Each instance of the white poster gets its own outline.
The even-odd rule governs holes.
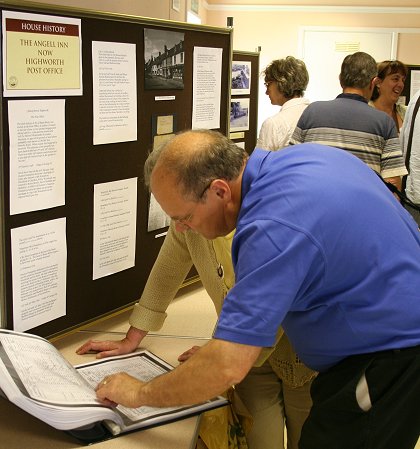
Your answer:
[[[16,100],[8,102],[9,118],[10,152],[10,215],[60,206],[65,204],[65,99],[58,100]]]
[[[23,332],[65,315],[66,311],[66,282],[67,260],[66,231],[66,218],[62,218],[12,229],[11,234],[12,262],[13,308],[13,314],[14,330]]]
[[[222,60],[223,48],[198,47],[194,47],[193,74],[193,101],[192,124],[192,129],[215,129],[220,128],[221,82],[222,66]]]
[[[412,70],[411,73],[410,92],[410,99],[413,98],[413,97],[420,88],[420,70]]]
[[[153,194],[151,192],[150,197],[149,205],[148,226],[148,232],[157,231],[155,230],[161,229],[170,225],[170,220],[169,216],[165,213],[159,204],[156,200]]]
[[[93,109],[94,113],[93,140],[94,145],[137,140],[137,96],[136,73],[136,44],[92,41],[93,88]]]
[[[135,263],[136,231],[137,203],[137,178],[129,179],[94,185],[94,217],[93,280],[133,267]]]

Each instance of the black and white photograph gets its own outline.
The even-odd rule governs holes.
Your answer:
[[[145,90],[152,90],[184,89],[184,84],[183,78],[184,74],[184,33],[163,30],[145,29],[144,34],[145,58]]]
[[[232,72],[231,91],[232,95],[246,95],[250,94],[251,72],[251,61],[232,61]]]
[[[249,103],[250,101],[248,97],[244,99],[236,99],[233,101],[231,101],[230,116],[230,132],[240,131],[244,131],[249,129]]]

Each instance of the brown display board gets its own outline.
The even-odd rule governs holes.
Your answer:
[[[65,205],[57,207],[10,215],[10,170],[8,104],[12,97],[1,97],[1,111],[2,117],[0,174],[1,178],[0,269],[0,299],[3,308],[2,327],[13,329],[13,301],[11,229],[65,217],[67,248],[66,313],[61,317],[28,330],[33,333],[49,337],[64,332],[134,303],[140,296],[163,240],[164,228],[148,233],[149,194],[143,186],[142,175],[144,162],[152,146],[153,138],[154,117],[167,114],[175,117],[176,131],[191,128],[193,100],[193,52],[195,47],[209,47],[222,49],[222,69],[220,113],[220,131],[226,134],[228,129],[229,91],[228,85],[231,60],[231,30],[135,17],[20,2],[0,1],[1,12],[12,11],[81,19],[83,82],[83,95],[47,97],[65,99]],[[93,118],[92,41],[127,43],[135,44],[136,60],[137,92],[132,92],[137,98],[137,141],[93,145]],[[93,280],[93,193],[96,184],[128,179],[138,177],[135,266],[105,277]],[[158,90],[151,88],[145,89],[144,31],[144,29],[178,31],[184,34],[183,48],[184,78],[183,88],[176,87]],[[156,96],[173,98],[169,101],[157,101]],[[20,97],[30,100],[34,97]]]
[[[260,52],[254,52],[238,51],[234,50],[232,58],[231,93],[230,137],[235,143],[244,145],[246,151],[250,154],[255,147],[257,139],[258,105],[259,64]],[[238,125],[235,122],[235,113],[234,108],[238,107],[242,108],[243,106],[248,108],[247,112],[248,116],[248,123],[243,126],[243,130],[240,129],[243,123],[239,123],[238,130],[232,129],[232,125]],[[238,121],[242,119],[239,112]]]

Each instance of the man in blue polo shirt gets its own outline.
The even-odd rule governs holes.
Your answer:
[[[227,234],[236,227],[232,253],[235,269],[236,283],[227,296],[213,339],[189,359],[170,373],[144,384],[125,374],[110,376],[97,387],[98,398],[105,404],[118,403],[131,407],[143,405],[164,406],[186,404],[202,401],[222,392],[245,376],[263,347],[273,345],[278,327],[282,325],[297,353],[304,363],[320,372],[311,391],[314,405],[303,428],[299,448],[304,449],[412,449],[417,442],[420,426],[420,257],[420,234],[412,217],[401,206],[374,172],[357,158],[341,150],[316,144],[302,144],[276,153],[255,149],[249,160],[245,152],[219,133],[205,130],[196,130],[179,134],[149,156],[145,168],[145,178],[160,205],[177,224],[178,231],[195,231],[210,239]]]

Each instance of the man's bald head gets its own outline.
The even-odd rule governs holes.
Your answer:
[[[236,179],[241,173],[248,154],[220,133],[208,130],[188,130],[176,135],[160,147],[151,152],[145,164],[144,171],[145,184],[151,189],[153,183],[168,176],[172,177],[185,197],[197,201],[201,199],[203,191],[213,179],[223,179],[229,181]]]

